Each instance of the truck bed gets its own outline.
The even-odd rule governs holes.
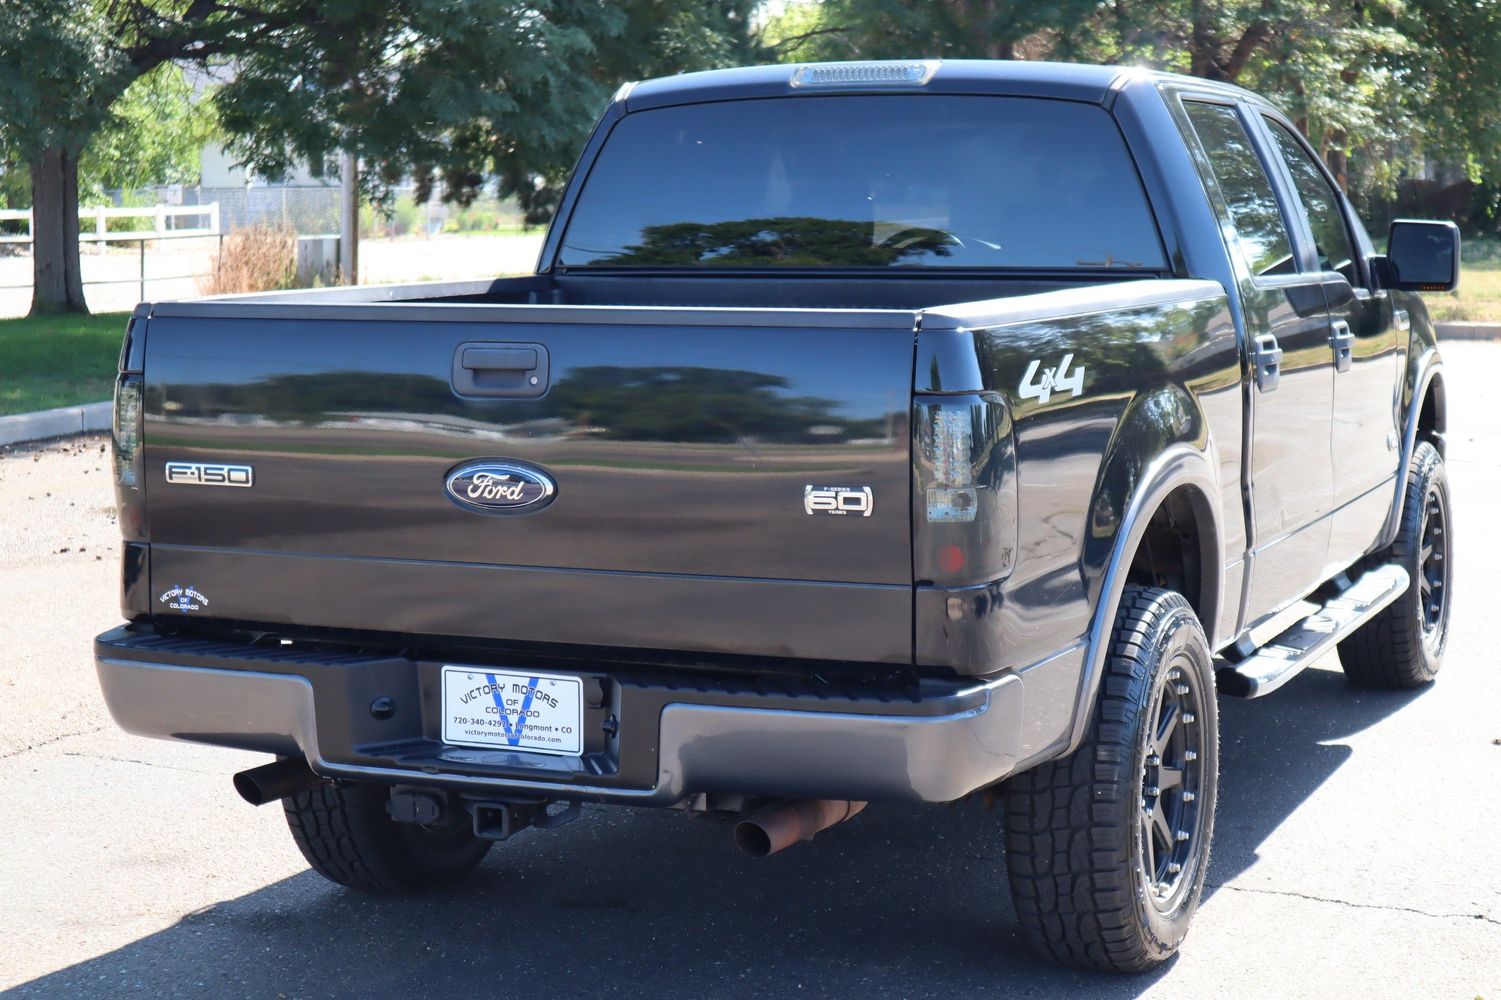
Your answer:
[[[914,352],[924,309],[897,303],[959,301],[978,290],[1018,293],[949,310],[1028,317],[1147,292],[1139,281],[1038,294],[1060,283],[1034,280],[790,281],[781,298],[811,303],[795,309],[753,305],[774,282],[721,279],[540,278],[288,293],[155,305],[144,328],[145,435],[151,613],[168,619],[202,617],[266,628],[309,628],[588,648],[613,646],[715,655],[884,664],[913,662],[912,399]],[[544,512],[482,517],[445,496],[445,477],[465,462],[518,459],[554,478],[558,497]],[[465,351],[519,346],[551,357],[537,398],[474,398],[455,391],[454,374]],[[169,462],[250,467],[251,489],[164,483]],[[805,506],[806,491],[849,488],[874,498],[867,512],[830,517]],[[189,587],[207,599],[197,610],[165,609],[154,595]]]

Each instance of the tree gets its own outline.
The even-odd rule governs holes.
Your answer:
[[[1444,0],[1094,0],[1036,4],[996,0],[828,0],[791,6],[767,23],[764,42],[781,59],[955,57],[1053,59],[1148,66],[1246,86],[1279,102],[1310,137],[1342,183],[1362,202],[1390,200],[1400,177],[1415,170],[1427,155],[1461,165],[1472,180],[1501,173],[1501,8],[1499,0],[1474,0],[1460,5]]]
[[[91,3],[62,1],[0,6],[0,146],[15,160],[26,164],[31,178],[34,270],[33,312],[85,310],[78,256],[78,161],[85,143],[104,120],[110,103],[107,93],[122,91],[132,77],[121,54],[106,43],[100,13]]]
[[[1087,15],[1097,7],[1096,0],[1056,0],[1050,3],[1038,3],[1027,0],[825,0],[817,14],[793,7],[771,23],[771,29],[777,52],[785,59],[872,59],[934,57],[1007,59],[1021,57],[1037,58],[1050,44],[1049,35]],[[1032,49],[1023,52],[1020,46],[1031,40]]]
[[[202,149],[219,135],[217,116],[209,94],[197,95],[181,67],[166,63],[130,84],[112,108],[110,116],[89,140],[79,159],[79,190],[97,196],[115,189],[130,192],[152,184],[197,184]]]
[[[368,166],[361,183],[376,198],[407,172],[461,201],[472,198],[489,171],[535,216],[545,213],[594,116],[612,88],[639,66],[654,72],[699,68],[746,54],[732,48],[749,42],[750,2],[671,0],[535,0],[527,5],[498,0],[345,0],[332,4],[306,0],[35,0],[0,5],[0,147],[30,167],[35,219],[33,312],[84,310],[77,249],[78,160],[132,82],[168,63],[227,64],[234,72],[215,97],[231,149],[264,176],[277,177],[303,162],[317,175],[332,172],[339,152],[352,149]]]

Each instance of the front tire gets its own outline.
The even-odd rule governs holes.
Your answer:
[[[1409,471],[1401,524],[1394,544],[1371,560],[1376,563],[1394,562],[1406,569],[1412,581],[1407,591],[1339,644],[1339,660],[1349,680],[1363,687],[1404,689],[1418,687],[1433,681],[1441,665],[1448,635],[1453,569],[1452,525],[1448,486],[1442,457],[1430,442],[1421,442],[1415,450]]]
[[[492,842],[475,837],[463,810],[432,826],[394,822],[387,813],[388,789],[377,785],[324,782],[314,789],[284,799],[285,816],[296,843],[311,867],[330,881],[355,889],[386,893],[404,893],[450,884],[475,867],[489,850]]]
[[[1217,791],[1218,734],[1214,682],[1209,644],[1189,603],[1176,592],[1132,586],[1123,594],[1091,723],[1080,747],[1070,756],[1041,765],[1007,783],[1006,854],[1013,900],[1026,937],[1034,950],[1062,964],[1109,971],[1140,972],[1169,959],[1181,945],[1200,900],[1207,871]]]

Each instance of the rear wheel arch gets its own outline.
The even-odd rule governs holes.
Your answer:
[[[1130,555],[1126,583],[1175,591],[1189,602],[1207,635],[1213,637],[1219,614],[1221,582],[1218,528],[1209,498],[1192,482],[1175,487],[1148,517],[1146,529]]]
[[[1110,631],[1128,584],[1156,586],[1163,584],[1143,582],[1157,569],[1172,579],[1172,573],[1192,592],[1182,594],[1194,610],[1212,646],[1223,603],[1221,529],[1213,497],[1219,495],[1209,454],[1188,442],[1170,445],[1134,476],[1139,486],[1133,491],[1110,544],[1092,614],[1085,664],[1068,744],[1062,753],[1071,753],[1083,738],[1095,700],[1108,651]],[[1145,543],[1154,545],[1154,556],[1137,558]],[[1189,572],[1197,573],[1197,586],[1186,583]],[[1179,536],[1167,545],[1168,534]]]

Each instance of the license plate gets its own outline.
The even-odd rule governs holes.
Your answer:
[[[579,678],[544,674],[494,671],[451,665],[442,667],[443,742],[456,745],[508,749],[538,753],[577,756],[582,754],[582,683]]]

